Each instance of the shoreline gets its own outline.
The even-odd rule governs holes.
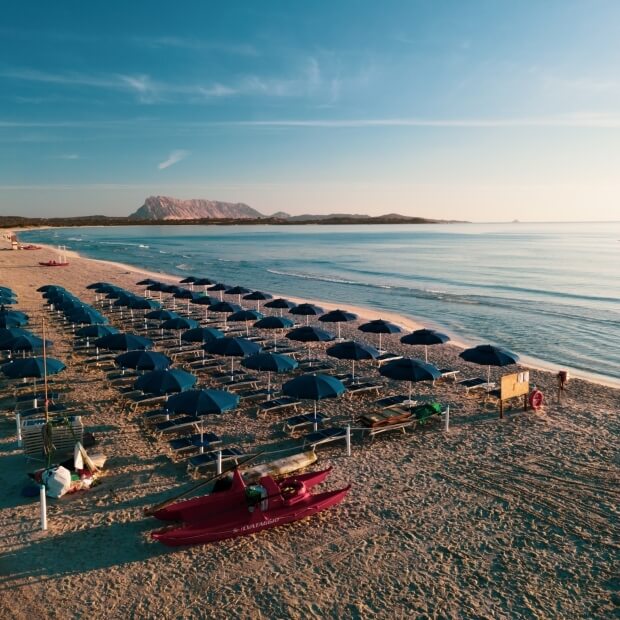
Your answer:
[[[579,379],[615,389],[620,389],[620,379],[605,376],[558,364],[530,356],[524,355],[518,352],[522,365],[534,370],[552,373],[556,373],[560,370],[568,370],[572,379]],[[411,331],[422,328],[425,324],[421,319],[400,314],[396,312],[385,311],[366,306],[357,306],[346,303],[346,309],[357,314],[359,319],[368,320],[383,318],[404,328],[404,331]],[[74,250],[66,250],[66,256],[81,260],[89,261],[153,278],[158,278],[178,284],[180,276],[162,272],[157,272],[116,261],[92,258],[85,256]],[[449,344],[459,349],[465,349],[485,342],[481,339],[465,339],[444,328],[439,328],[450,337]],[[316,297],[311,300],[293,295],[287,295],[286,298],[296,303],[307,302],[315,303],[322,306],[328,311],[339,308],[340,304]],[[27,228],[29,229],[17,228],[5,231],[7,235],[13,233],[19,238],[19,233],[29,230],[42,230],[50,227]],[[42,247],[53,252],[57,252],[57,248],[51,245],[43,243],[36,243]]]

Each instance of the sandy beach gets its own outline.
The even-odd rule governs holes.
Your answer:
[[[326,488],[338,488],[350,482],[354,487],[343,504],[312,519],[249,536],[210,545],[172,550],[148,538],[158,522],[143,516],[143,509],[169,497],[171,490],[190,481],[184,463],[170,459],[165,440],[156,440],[141,424],[142,413],[122,412],[118,390],[105,383],[102,370],[85,371],[82,358],[73,353],[71,335],[52,322],[47,336],[54,342],[52,354],[68,365],[58,380],[70,384],[88,416],[83,419],[108,457],[107,473],[99,487],[49,502],[49,531],[39,531],[39,501],[22,497],[28,466],[16,445],[14,414],[2,413],[0,420],[1,498],[0,609],[6,618],[377,618],[610,618],[617,612],[620,601],[618,573],[620,474],[618,455],[620,390],[611,386],[572,378],[559,403],[555,373],[532,367],[531,380],[547,397],[542,412],[512,410],[500,421],[495,406],[469,395],[449,380],[415,387],[415,394],[431,395],[450,408],[450,431],[444,432],[441,419],[406,434],[384,433],[371,442],[354,432],[352,456],[338,443],[319,449],[316,468],[334,467]],[[32,315],[31,329],[40,334],[44,307],[38,286],[57,283],[91,304],[96,296],[85,285],[104,280],[140,293],[143,271],[71,255],[68,268],[39,268],[38,262],[56,257],[52,250],[10,251],[8,242],[0,241],[0,285],[11,287],[18,295],[18,308]],[[251,404],[209,420],[209,427],[228,443],[250,451],[283,441],[282,414],[258,419]],[[352,423],[363,410],[372,410],[376,394],[322,401],[321,410],[329,413],[335,423]],[[429,348],[429,360],[438,366],[455,368],[466,378],[487,372],[460,360],[456,344]],[[397,335],[384,337],[385,349],[419,358],[424,350],[400,344]],[[369,312],[356,308],[360,321],[342,326],[344,337],[361,337],[356,326]],[[380,378],[385,384],[381,396],[406,391],[406,386]],[[376,368],[361,364],[360,373],[379,378]],[[411,330],[417,324],[382,314]],[[494,380],[510,371],[490,369]],[[341,361],[337,368],[348,371],[350,363]]]

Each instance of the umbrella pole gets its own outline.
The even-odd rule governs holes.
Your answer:
[[[425,347],[425,362],[428,363],[428,348],[426,344]]]
[[[270,400],[271,398],[271,384],[270,379],[271,375],[271,371],[269,371],[268,374],[268,391],[267,400]]]
[[[379,351],[381,354],[382,348],[382,334],[380,331],[379,336]]]
[[[352,379],[354,382],[355,378],[355,360],[352,360]]]
[[[235,379],[234,378],[234,357],[231,357],[231,380]]]
[[[246,328],[246,337],[249,337],[249,322],[247,321],[245,322]]]

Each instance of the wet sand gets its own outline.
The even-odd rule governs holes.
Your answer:
[[[555,374],[532,368],[531,379],[547,396],[543,412],[512,410],[500,421],[495,408],[447,381],[415,387],[415,394],[431,395],[450,407],[452,425],[446,434],[440,420],[409,433],[383,433],[372,443],[355,432],[351,458],[338,443],[319,450],[317,467],[335,467],[325,488],[337,488],[351,481],[353,489],[342,505],[312,519],[240,539],[173,551],[147,538],[158,522],[142,517],[142,509],[168,497],[171,488],[189,481],[184,464],[170,460],[165,441],[155,440],[140,424],[142,414],[122,412],[117,390],[104,385],[102,371],[85,372],[82,358],[71,354],[71,336],[52,323],[47,336],[55,342],[52,354],[68,364],[62,376],[89,414],[84,420],[109,458],[109,472],[97,488],[49,502],[49,531],[39,532],[38,501],[21,497],[28,467],[16,446],[13,416],[0,416],[1,499],[0,604],[3,616],[15,618],[242,617],[342,617],[611,618],[620,602],[618,591],[618,429],[619,389],[578,379],[571,380],[561,402],[557,403]],[[68,268],[39,268],[38,261],[55,257],[51,251],[9,251],[6,242],[0,243],[0,284],[16,290],[20,308],[37,317],[45,316],[38,286],[57,282],[90,303],[95,295],[84,286],[102,279],[136,291],[142,271],[72,256]],[[282,440],[282,413],[258,420],[251,405],[209,420],[209,427],[228,443],[250,451]],[[354,422],[360,412],[373,409],[374,394],[320,403],[336,424]],[[459,369],[464,378],[487,372],[459,360],[457,346],[430,347],[430,362]],[[397,335],[383,338],[385,348],[419,357],[424,350],[399,344]],[[405,392],[406,386],[383,380],[385,394]],[[353,323],[343,327],[343,336],[360,336]],[[360,373],[378,378],[376,368],[361,364]],[[491,369],[494,379],[506,373]]]

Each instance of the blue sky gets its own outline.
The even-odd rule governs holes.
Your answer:
[[[382,213],[479,220],[618,220],[620,188],[620,1],[391,1],[283,2],[41,2],[10,3],[4,6],[0,32],[0,213],[51,216],[102,213],[124,215],[136,209],[151,194],[243,201],[262,211]]]

